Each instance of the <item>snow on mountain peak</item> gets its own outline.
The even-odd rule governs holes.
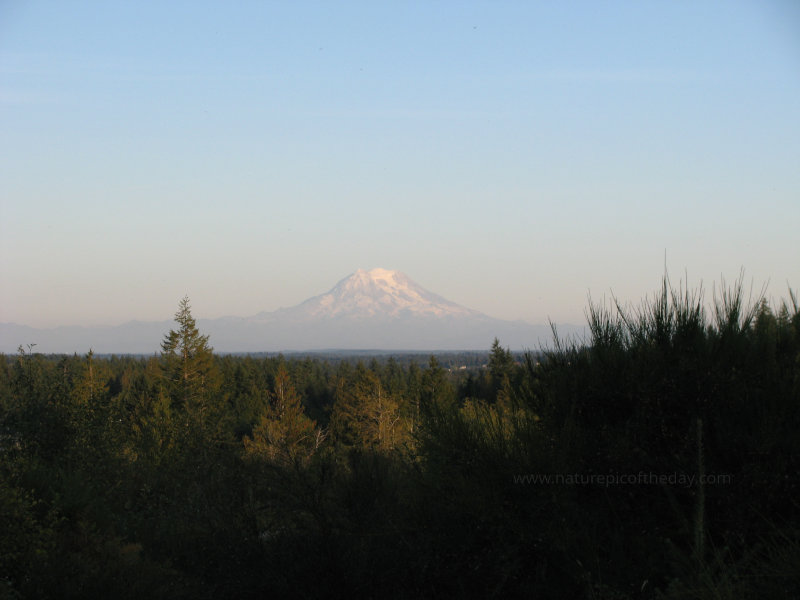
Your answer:
[[[434,317],[476,315],[478,313],[451,302],[426,290],[414,282],[401,272],[380,268],[368,270],[360,269],[338,283],[328,293],[309,299],[300,306],[308,317],[316,318],[325,317],[345,317],[349,318],[372,317],[386,317],[395,318],[405,314]]]

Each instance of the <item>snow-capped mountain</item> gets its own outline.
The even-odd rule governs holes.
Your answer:
[[[367,271],[362,268],[340,281],[327,293],[313,297],[294,307],[282,309],[275,312],[256,315],[252,320],[272,321],[276,319],[307,320],[321,320],[334,318],[363,319],[377,318],[388,319],[413,317],[483,317],[481,313],[458,305],[424,289],[401,272],[378,268]]]
[[[512,350],[537,348],[551,340],[550,326],[495,319],[447,300],[423,288],[398,271],[375,268],[370,270],[359,270],[339,282],[328,292],[311,298],[295,306],[257,314],[251,317],[228,317],[216,319],[198,319],[197,324],[202,333],[210,335],[210,344],[219,352],[304,351],[336,349],[345,350],[488,350],[495,337]],[[43,330],[9,324],[0,324],[0,352],[13,353],[20,344],[37,343],[36,350],[45,353],[85,353],[91,348],[98,353],[157,353],[164,334],[175,325],[171,320],[157,323],[132,322],[115,327],[93,328],[72,327]],[[574,332],[578,328],[568,326],[558,328],[563,335]]]
[[[230,320],[204,323],[216,347],[251,351],[262,350],[378,349],[387,350],[472,350],[489,349],[495,336],[512,349],[536,348],[551,335],[549,326],[534,326],[521,321],[513,322],[496,319],[448,300],[423,288],[401,272],[378,268],[367,270],[360,269],[337,283],[331,290],[292,307],[261,313],[246,319]]]

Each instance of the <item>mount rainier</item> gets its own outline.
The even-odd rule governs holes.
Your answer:
[[[200,332],[210,336],[210,343],[217,352],[257,352],[333,350],[389,350],[393,351],[476,350],[489,349],[495,337],[512,350],[535,349],[551,340],[551,331],[548,325],[532,325],[522,321],[507,321],[493,318],[445,299],[423,288],[399,271],[377,268],[369,270],[359,270],[338,282],[331,290],[292,307],[259,313],[250,317],[229,317],[196,320]],[[157,353],[164,334],[175,325],[172,321],[143,323],[136,321],[113,327],[37,329],[11,324],[0,324],[0,352],[14,352],[20,344],[37,343],[36,351],[47,353],[86,353],[90,348],[99,353]],[[577,328],[567,326],[567,334]]]

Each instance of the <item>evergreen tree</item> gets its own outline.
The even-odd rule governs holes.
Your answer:
[[[512,399],[512,392],[511,379],[514,369],[514,359],[509,349],[504,349],[500,344],[499,340],[495,337],[491,350],[489,358],[488,369],[491,381],[492,391],[492,396],[491,400],[495,400],[501,403],[505,403]]]
[[[422,374],[421,399],[421,403],[427,407],[434,403],[451,403],[454,398],[454,394],[452,386],[448,380],[446,370],[442,367],[435,356],[431,354],[428,366]],[[416,418],[419,419],[419,410],[417,410]]]
[[[291,464],[303,461],[312,455],[324,439],[325,433],[316,428],[316,423],[306,416],[299,397],[283,363],[279,368],[275,379],[274,392],[269,405],[261,416],[258,424],[254,429],[251,437],[244,437],[245,454],[250,457],[261,457],[274,462]]]
[[[406,433],[405,425],[401,420],[400,405],[397,399],[387,392],[375,372],[359,364],[352,384],[343,379],[337,380],[336,397],[331,421],[332,427],[339,442],[361,448],[368,448],[386,451],[394,449],[405,441]]]
[[[217,369],[213,356],[213,348],[208,345],[208,336],[199,334],[195,320],[192,316],[189,298],[184,296],[174,317],[178,325],[177,330],[171,330],[165,337],[162,343],[162,371],[168,394],[176,408],[183,410],[191,420],[202,426],[206,420],[210,398],[219,386]]]

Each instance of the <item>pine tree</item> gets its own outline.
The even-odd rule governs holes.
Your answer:
[[[500,344],[499,340],[495,337],[491,350],[489,358],[488,369],[491,381],[492,391],[492,400],[504,404],[510,401],[513,395],[512,391],[511,380],[514,368],[514,360],[510,350],[503,348]]]
[[[285,464],[301,463],[315,452],[324,439],[325,433],[316,427],[316,423],[305,415],[300,399],[284,365],[280,365],[275,380],[274,391],[271,395],[270,404],[262,414],[259,422],[253,430],[252,437],[244,437],[245,456],[265,458],[270,461]]]
[[[428,365],[422,375],[421,404],[428,406],[434,403],[441,403],[448,404],[453,402],[454,398],[454,394],[452,386],[447,378],[447,373],[435,357],[431,354]],[[419,420],[419,407],[417,407],[417,412],[415,416]]]
[[[383,451],[390,451],[401,445],[406,439],[406,427],[401,418],[400,404],[396,398],[386,391],[376,373],[359,365],[353,381],[347,382],[341,379],[337,383],[336,399],[331,420],[332,427],[339,441],[360,448],[368,448]]]
[[[219,386],[218,374],[213,355],[213,348],[208,345],[208,336],[199,334],[195,320],[192,316],[189,298],[185,297],[180,301],[178,310],[174,316],[179,327],[166,335],[162,344],[162,372],[167,392],[176,408],[183,411],[194,421],[203,425],[209,406],[209,399]]]

